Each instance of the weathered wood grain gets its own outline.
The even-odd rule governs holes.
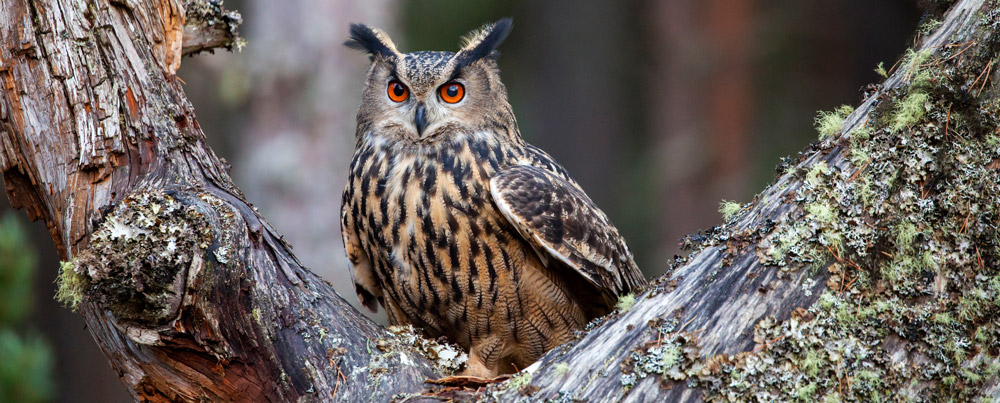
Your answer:
[[[721,364],[754,358],[782,338],[761,338],[778,324],[809,323],[817,313],[817,298],[832,285],[841,293],[848,289],[844,266],[854,263],[836,251],[812,255],[775,253],[776,235],[808,217],[797,197],[813,191],[808,172],[824,166],[844,177],[867,168],[850,163],[847,135],[877,119],[880,105],[909,84],[920,63],[904,63],[845,120],[835,134],[813,146],[727,224],[688,239],[691,255],[674,263],[673,270],[621,311],[601,320],[574,342],[558,348],[507,382],[478,390],[441,390],[429,395],[423,379],[443,376],[454,363],[452,351],[400,329],[384,330],[349,306],[332,288],[300,265],[282,239],[243,198],[221,162],[208,147],[174,73],[184,52],[235,43],[230,25],[222,42],[202,39],[216,35],[190,19],[194,4],[168,0],[106,1],[93,2],[4,0],[0,2],[0,163],[8,196],[33,219],[44,219],[73,279],[80,281],[81,310],[93,335],[135,398],[152,401],[377,401],[451,398],[508,401],[691,401],[705,398],[706,384],[698,376],[716,373]],[[974,63],[991,67],[998,55],[993,1],[963,0],[955,3],[915,50],[942,56],[933,63]],[[891,335],[877,342],[888,362],[905,366],[928,358],[919,342]],[[994,76],[985,67],[965,80],[988,100],[999,97],[987,83]],[[937,374],[903,385],[911,397],[945,384]],[[980,397],[996,392],[996,373],[974,385]],[[964,356],[969,363],[996,359],[986,348]],[[937,297],[948,302],[947,286],[939,285]],[[953,214],[955,206],[936,206],[941,215]],[[983,274],[995,268],[995,262],[980,262]],[[966,253],[955,265],[975,261]],[[222,8],[197,8],[212,13],[226,13]],[[847,382],[859,369],[844,369]],[[232,18],[201,14],[198,19]],[[997,127],[974,127],[985,133]],[[995,317],[983,324],[995,328]],[[952,124],[950,108],[944,125]]]
[[[361,398],[381,401],[398,392],[423,389],[423,380],[440,374],[428,360],[404,346],[379,340],[399,338],[355,311],[324,282],[301,266],[281,239],[245,201],[218,158],[209,149],[175,73],[184,49],[203,49],[223,42],[205,39],[216,34],[181,39],[186,9],[198,11],[191,19],[235,22],[233,15],[211,4],[174,1],[10,1],[0,4],[0,75],[4,86],[0,117],[0,166],[11,203],[46,222],[63,259],[76,261],[77,269],[91,273],[81,310],[93,335],[135,399],[154,401],[321,401],[336,397],[350,402]],[[111,223],[127,230],[99,241],[88,236]],[[185,231],[159,233],[153,224],[174,224]],[[185,242],[185,237],[201,237],[202,242]],[[188,33],[206,25],[201,23],[188,27]],[[167,207],[177,208],[178,214],[166,214]],[[108,264],[110,257],[123,264]]]

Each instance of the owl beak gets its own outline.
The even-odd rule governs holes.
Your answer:
[[[418,136],[422,134],[427,125],[426,113],[426,109],[423,103],[419,103],[416,111],[415,118],[414,122],[418,133]]]

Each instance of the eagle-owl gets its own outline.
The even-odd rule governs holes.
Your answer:
[[[552,157],[522,139],[497,66],[495,50],[512,29],[511,19],[504,19],[472,32],[459,52],[399,52],[386,33],[366,25],[351,25],[347,46],[367,52],[371,60],[357,118],[356,147],[343,197],[342,233],[358,297],[373,312],[379,303],[386,311],[390,324],[413,324],[431,337],[445,336],[470,352],[465,375],[489,377],[526,367],[552,348],[571,340],[574,332],[594,318],[609,313],[618,297],[646,285],[622,237],[606,216]]]

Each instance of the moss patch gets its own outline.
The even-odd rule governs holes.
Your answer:
[[[634,304],[636,302],[634,294],[631,293],[619,296],[618,300],[616,304],[616,308],[621,312],[627,312]]]
[[[819,112],[815,119],[815,126],[821,139],[835,134],[837,130],[839,130],[847,116],[853,112],[853,107],[847,105],[843,105],[830,112],[823,111]]]
[[[88,283],[87,277],[78,273],[74,262],[60,262],[57,279],[57,288],[55,296],[56,301],[69,308],[74,312],[83,300]]]
[[[883,62],[880,62],[874,70],[878,75],[884,78],[888,78],[888,74]]]
[[[76,268],[62,270],[67,290],[66,296],[70,301],[77,300],[79,284],[87,284],[86,292],[87,298],[96,298],[98,303],[110,308],[118,320],[142,324],[158,324],[174,316],[181,302],[181,286],[185,283],[177,277],[184,275],[194,259],[201,258],[213,241],[211,227],[205,213],[165,192],[135,192],[118,204],[91,236],[89,247],[76,258]]]
[[[719,212],[722,214],[724,221],[729,221],[733,217],[741,210],[742,206],[738,203],[734,201],[722,200],[719,205]]]
[[[689,385],[701,386],[708,401],[742,400],[865,401],[907,400],[968,401],[982,398],[983,388],[996,382],[1000,363],[1000,237],[1000,96],[985,73],[1000,49],[1000,38],[993,36],[951,38],[952,43],[978,43],[959,56],[964,46],[937,47],[935,51],[909,52],[901,63],[904,87],[884,91],[866,123],[840,136],[835,112],[821,113],[816,124],[823,138],[815,163],[790,172],[802,180],[789,199],[800,208],[785,216],[761,242],[757,251],[760,262],[793,270],[827,265],[831,277],[816,304],[782,322],[768,318],[755,326],[755,351],[719,357],[703,357],[683,368]],[[998,13],[990,12],[984,25],[994,27]],[[825,155],[836,147],[843,157]]]

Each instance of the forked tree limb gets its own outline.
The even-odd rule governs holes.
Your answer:
[[[0,75],[4,83],[0,164],[11,204],[26,210],[31,219],[44,219],[63,259],[76,261],[86,283],[84,303],[79,307],[94,337],[135,398],[152,401],[270,401],[325,400],[331,398],[384,400],[395,393],[422,389],[424,379],[440,375],[426,358],[402,348],[385,353],[391,334],[360,314],[295,259],[289,248],[245,200],[230,178],[226,166],[209,148],[174,72],[181,59],[185,10],[206,10],[205,6],[173,1],[88,2],[4,0],[0,13],[2,40]],[[99,223],[114,223],[121,230],[99,240],[90,238]],[[222,14],[207,18],[232,19],[232,15]]]
[[[597,401],[694,399],[725,395],[724,372],[741,369],[784,336],[766,339],[774,326],[809,322],[816,313],[817,299],[832,286],[839,292],[851,289],[844,272],[857,264],[833,243],[828,253],[805,253],[776,236],[821,213],[796,199],[816,191],[816,167],[826,167],[849,179],[866,165],[850,163],[851,132],[881,125],[879,105],[906,90],[926,63],[992,65],[998,56],[992,1],[974,0],[957,1],[918,46],[919,63],[904,63],[824,140],[803,154],[800,160],[724,226],[690,240],[694,252],[624,310],[602,320],[575,342],[556,349],[510,381],[477,391],[446,390],[426,395],[424,379],[445,376],[453,350],[400,330],[386,331],[359,313],[298,262],[281,238],[246,201],[227,173],[227,167],[208,147],[175,73],[182,54],[238,43],[233,28],[239,17],[206,3],[159,0],[74,2],[66,0],[0,0],[0,79],[4,83],[0,111],[0,166],[11,203],[46,223],[63,260],[72,261],[63,281],[83,299],[79,307],[94,337],[134,398],[152,401],[351,401],[446,397],[511,400],[578,399]],[[877,347],[898,363],[926,359],[910,353],[916,344],[885,338]],[[914,394],[947,382],[939,375],[909,385]],[[986,83],[993,75],[985,70],[972,84],[989,99],[997,97]],[[974,385],[985,394],[997,388],[994,374]],[[843,376],[857,376],[862,369],[846,368]],[[224,28],[194,21],[225,21]],[[816,247],[816,239],[793,239]]]

